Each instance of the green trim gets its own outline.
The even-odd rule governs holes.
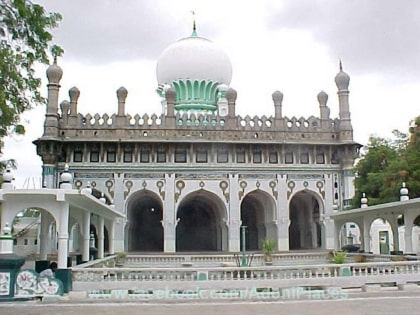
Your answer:
[[[184,80],[173,81],[173,85],[176,92],[175,109],[179,111],[180,110],[198,110],[217,111],[217,105],[218,95],[217,88],[220,83],[219,82],[202,80],[193,80],[188,79]]]
[[[43,172],[42,171],[43,175],[53,175],[55,172],[55,167],[51,166],[45,166],[45,164],[42,168]]]

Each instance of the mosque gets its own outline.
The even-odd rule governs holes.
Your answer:
[[[232,65],[228,55],[213,42],[198,35],[195,26],[191,36],[179,40],[167,47],[157,60],[157,92],[161,98],[162,113],[151,115],[140,113],[132,115],[126,113],[125,104],[128,92],[123,86],[117,90],[116,114],[82,114],[78,107],[79,90],[75,87],[69,89],[69,100],[59,101],[60,82],[63,72],[56,62],[48,68],[48,97],[43,136],[33,142],[43,163],[42,170],[44,188],[59,188],[66,164],[72,176],[72,186],[80,190],[89,188],[121,214],[112,228],[113,250],[132,252],[238,252],[243,245],[248,250],[260,250],[264,239],[274,239],[280,251],[300,249],[326,249],[335,247],[334,224],[330,217],[336,210],[348,207],[354,194],[352,166],[361,146],[354,141],[349,104],[349,76],[341,67],[335,77],[338,99],[333,106],[338,106],[339,117],[331,119],[327,93],[322,91],[317,95],[319,115],[307,117],[285,117],[282,113],[283,94],[279,91],[272,92],[273,114],[268,116],[242,117],[236,114],[237,91],[231,87]],[[72,240],[77,239],[82,226],[88,226],[96,238],[98,219],[91,215],[76,220],[70,232]],[[104,223],[105,251],[109,246],[110,226]],[[241,227],[245,232],[242,238]]]

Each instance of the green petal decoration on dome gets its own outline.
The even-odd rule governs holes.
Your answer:
[[[219,84],[218,82],[201,80],[203,81],[196,80],[192,81],[188,79],[186,80],[182,80],[174,81],[173,83],[176,93],[175,109],[179,111],[196,111],[194,110],[202,111],[200,110],[209,111],[217,111],[217,88]]]

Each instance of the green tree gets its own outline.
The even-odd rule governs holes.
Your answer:
[[[392,161],[397,157],[396,149],[391,146],[389,141],[385,139],[377,137],[371,137],[367,149],[367,153],[357,164],[355,168],[356,177],[355,182],[356,193],[354,203],[356,207],[360,206],[360,200],[362,193],[366,193],[369,199],[369,204],[373,205],[375,204],[391,201],[387,198],[385,202],[382,197],[382,192],[384,188],[383,176],[384,172],[389,166]]]
[[[420,115],[413,121],[409,130],[410,134],[405,157],[407,168],[406,181],[409,191],[410,198],[420,197]]]
[[[15,133],[22,134],[26,131],[19,121],[20,114],[36,105],[46,103],[39,90],[41,79],[36,76],[34,68],[37,62],[48,64],[49,49],[55,55],[60,55],[63,51],[59,46],[51,45],[52,37],[50,30],[57,27],[62,15],[55,13],[47,13],[43,7],[28,0],[1,0],[0,5],[0,139],[8,134]]]
[[[370,138],[367,148],[368,152],[358,163],[355,168],[356,177],[355,182],[355,199],[353,203],[356,207],[360,207],[360,200],[362,193],[366,193],[370,205],[379,204],[399,200],[399,189],[404,181],[409,189],[410,198],[420,197],[420,115],[414,121],[407,134],[397,131],[393,132],[395,139],[391,140],[375,137]]]

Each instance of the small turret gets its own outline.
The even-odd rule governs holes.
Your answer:
[[[13,185],[12,181],[14,180],[14,176],[10,168],[11,167],[7,167],[3,173],[3,182],[1,186],[2,189],[7,190],[11,190],[13,189]]]
[[[282,118],[282,109],[283,93],[277,90],[272,94],[272,99],[274,103],[275,111],[275,118],[278,119]]]
[[[236,113],[235,112],[235,107],[237,96],[237,92],[235,89],[231,88],[229,88],[226,93],[226,98],[228,102],[228,116],[231,117],[235,117]]]
[[[362,194],[361,203],[361,208],[365,208],[368,207],[368,199],[366,197],[365,193]]]
[[[56,56],[54,59],[54,63],[48,67],[46,73],[48,80],[48,94],[47,101],[46,116],[44,126],[44,136],[57,137],[58,135],[58,99],[60,86],[59,84],[63,74],[62,68],[58,66]]]
[[[406,201],[410,199],[408,194],[409,192],[407,188],[406,187],[406,183],[404,182],[403,181],[402,186],[400,190],[400,201]]]
[[[330,110],[327,105],[328,98],[328,94],[326,92],[322,91],[318,93],[317,97],[320,107],[320,118],[323,120],[329,119],[330,117]]]
[[[349,90],[348,90],[350,79],[349,75],[343,71],[341,60],[339,66],[340,72],[336,75],[335,80],[338,89],[339,105],[339,111],[340,123],[339,127],[340,133],[340,139],[345,140],[353,140],[353,129],[351,123],[349,105]]]
[[[59,85],[61,79],[63,74],[63,71],[60,66],[58,66],[56,57],[54,57],[54,61],[52,65],[51,65],[47,68],[46,73],[49,83],[50,84]]]
[[[60,188],[63,189],[72,189],[72,182],[73,178],[72,174],[69,171],[69,166],[70,165],[66,164],[63,172],[60,177],[61,181]]]
[[[70,104],[71,104],[70,112],[70,116],[77,116],[77,104],[80,93],[79,89],[76,87],[72,87],[69,91]]]
[[[116,91],[118,102],[118,111],[117,115],[120,116],[124,116],[125,114],[125,104],[128,93],[127,89],[123,87],[121,87]]]

